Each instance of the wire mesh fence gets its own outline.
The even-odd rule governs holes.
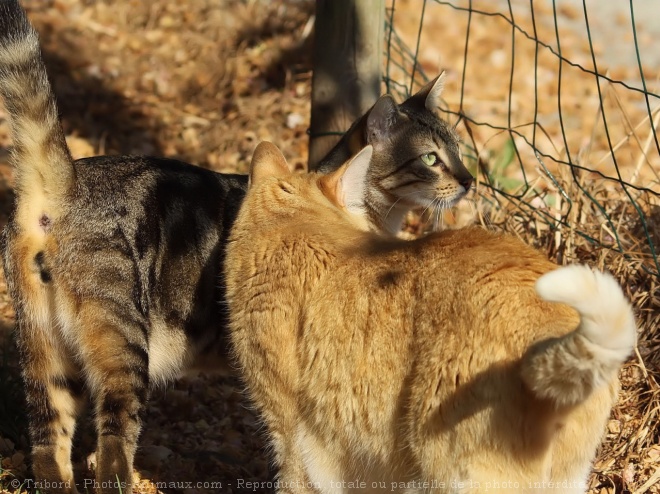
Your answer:
[[[387,90],[402,99],[444,68],[449,74],[443,111],[464,139],[464,157],[479,181],[478,194],[489,216],[512,211],[540,236],[557,239],[557,257],[578,260],[580,244],[618,252],[648,273],[658,275],[660,270],[660,147],[657,130],[660,119],[660,60],[652,45],[660,39],[660,30],[652,24],[652,2],[599,2],[595,0],[425,0],[412,9],[410,0],[388,0],[385,35],[386,64],[384,78]],[[581,239],[573,245],[559,241],[567,231]]]

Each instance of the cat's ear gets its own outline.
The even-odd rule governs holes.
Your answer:
[[[446,76],[446,72],[442,71],[436,78],[432,80],[423,87],[415,94],[406,100],[402,105],[413,106],[420,108],[425,108],[429,111],[434,112],[438,110],[441,102],[440,98],[444,88]]]
[[[285,176],[290,174],[290,170],[285,158],[277,146],[267,141],[262,141],[255,149],[251,162],[249,174],[249,184],[251,185],[265,178],[273,176]]]
[[[381,141],[387,138],[391,132],[391,129],[402,119],[407,118],[399,112],[397,104],[390,95],[383,95],[376,102],[370,112],[367,121],[367,143],[372,144],[377,141]]]
[[[364,148],[354,157],[335,172],[328,177],[331,191],[337,204],[352,213],[359,214],[363,213],[364,205],[364,198],[367,185],[367,174],[373,153],[373,147],[369,145]]]

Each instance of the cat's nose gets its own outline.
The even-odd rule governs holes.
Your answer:
[[[473,177],[469,176],[471,177],[461,179],[459,182],[465,189],[466,192],[469,191],[473,182]]]

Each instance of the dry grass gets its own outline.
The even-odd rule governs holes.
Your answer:
[[[489,227],[501,228],[519,236],[526,242],[535,245],[561,264],[580,262],[610,271],[618,278],[634,307],[639,329],[639,339],[636,353],[621,372],[622,389],[619,401],[612,414],[606,437],[595,464],[591,487],[593,492],[660,492],[656,484],[660,470],[660,432],[657,425],[660,417],[660,281],[657,275],[648,271],[656,268],[650,253],[644,251],[646,237],[640,237],[634,215],[630,213],[626,196],[607,191],[596,181],[584,181],[579,185],[570,177],[562,177],[560,184],[574,201],[568,217],[569,226],[554,230],[548,227],[546,215],[558,214],[559,209],[549,208],[543,212],[536,210],[531,213],[517,200],[506,201],[497,206],[490,202],[480,208],[484,211],[483,220]],[[584,190],[596,198],[612,218],[625,218],[616,230],[623,244],[629,247],[625,255],[586,240],[584,234],[596,239],[611,238],[602,214],[587,197]]]
[[[299,169],[306,163],[311,73],[305,29],[312,2],[205,0],[183,3],[164,1],[25,0],[31,16],[42,36],[46,58],[55,83],[67,134],[76,156],[110,153],[150,153],[178,158],[220,171],[243,171],[254,147],[262,138],[276,142]],[[481,126],[458,127],[474,157],[472,164],[480,175],[477,198],[447,216],[445,222],[457,226],[473,221],[512,232],[560,263],[583,262],[612,271],[620,280],[635,307],[640,329],[638,351],[621,373],[623,388],[596,463],[590,493],[660,492],[660,438],[657,425],[660,412],[660,285],[648,238],[660,247],[659,167],[650,122],[636,98],[619,85],[605,87],[605,112],[612,127],[613,153],[606,142],[594,82],[569,69],[563,74],[564,111],[569,114],[567,149],[556,122],[557,60],[544,54],[539,58],[543,104],[539,109],[546,133],[538,132],[538,147],[555,158],[543,160],[550,176],[527,145],[516,138],[523,159],[520,165],[508,147],[509,136]],[[201,377],[182,380],[154,395],[137,459],[139,492],[156,492],[152,481],[222,481],[223,488],[170,488],[168,492],[242,492],[236,480],[261,481],[273,478],[258,425],[235,380]],[[508,28],[499,18],[475,18],[464,107],[475,120],[501,124],[507,121],[510,41]],[[6,363],[0,369],[0,492],[24,492],[28,449],[15,353],[7,337],[13,322],[13,312],[0,277],[0,330]],[[446,92],[449,108],[457,111],[466,22],[464,13],[428,8],[420,54],[421,66],[432,76],[443,66],[451,72]],[[534,118],[529,105],[530,82],[523,73],[535,51],[521,40],[515,51],[518,71],[514,79],[515,125],[523,125]],[[649,191],[630,190],[646,221],[646,232],[637,212],[618,181],[579,171],[574,175],[561,163],[569,149],[575,161],[616,179],[613,156],[629,183],[649,185]],[[398,29],[403,38],[415,45],[419,16],[418,0],[398,0]],[[80,479],[91,477],[84,462],[94,443],[91,424],[85,421],[78,436],[77,470]],[[12,191],[7,165],[0,163],[0,224],[6,216]],[[569,31],[565,56],[584,60],[584,42]],[[10,143],[5,123],[0,118],[0,149]],[[508,198],[485,185],[490,180],[513,196]],[[611,67],[613,76],[629,77],[628,68]],[[548,14],[547,3],[535,2],[539,16]],[[475,6],[489,8],[490,1],[475,0]],[[657,123],[660,113],[656,108],[651,118]],[[548,36],[547,23],[538,32]],[[649,81],[655,74],[646,68]]]
[[[660,492],[660,362],[660,280],[657,261],[652,254],[649,239],[660,246],[660,210],[653,194],[647,191],[636,194],[641,214],[635,208],[624,190],[609,180],[594,177],[588,173],[571,173],[568,167],[559,166],[552,175],[542,176],[543,167],[525,195],[519,190],[509,190],[504,194],[488,185],[487,175],[492,179],[492,162],[482,162],[477,197],[447,215],[446,221],[454,228],[476,221],[487,227],[508,231],[540,249],[559,264],[583,263],[612,272],[621,283],[634,308],[639,328],[639,339],[635,354],[621,371],[622,391],[609,423],[605,440],[599,452],[591,482],[591,491],[600,493],[629,492],[633,493]],[[638,142],[645,142],[649,136],[637,135]]]
[[[451,113],[460,111],[458,87],[465,67],[463,110],[472,121],[460,121],[458,129],[465,141],[467,161],[479,176],[476,197],[444,216],[443,221],[447,227],[460,227],[473,222],[510,232],[543,251],[559,264],[580,262],[611,271],[618,278],[634,306],[639,326],[638,351],[621,372],[622,391],[608,426],[606,438],[600,450],[591,481],[591,493],[660,492],[660,279],[658,275],[660,248],[660,155],[655,143],[660,115],[658,98],[650,98],[651,118],[646,111],[643,96],[617,83],[601,80],[601,100],[595,78],[564,62],[559,92],[558,58],[542,47],[536,59],[536,44],[518,33],[512,47],[511,26],[501,17],[472,15],[467,64],[464,55],[468,14],[430,1],[427,5],[418,60],[427,74],[437,73],[439,66],[450,70],[446,106]],[[581,11],[565,6],[560,11],[559,33],[565,58],[593,69],[585,32],[571,28],[563,20],[580,21]],[[415,46],[421,17],[412,0],[397,0],[393,25],[410,46]],[[551,3],[534,1],[537,37],[553,46],[554,30]],[[635,63],[624,66],[598,66],[600,72],[627,82],[640,78]],[[528,2],[513,2],[516,24],[533,34]],[[475,0],[469,4],[476,9],[509,15],[506,3]],[[520,137],[474,123],[481,122],[507,127],[509,123],[531,142],[536,129],[536,150]],[[652,91],[657,88],[658,70],[644,66],[643,71]],[[413,220],[411,230],[418,233],[424,226]],[[570,155],[571,161],[584,169],[572,168],[565,163]],[[597,59],[606,47],[595,46]],[[393,72],[394,76],[406,81],[406,74]],[[534,64],[539,98],[535,97]],[[452,2],[467,7],[467,0]],[[636,188],[621,185],[621,178]],[[618,44],[632,40],[615,39]],[[567,139],[562,136],[562,121]]]

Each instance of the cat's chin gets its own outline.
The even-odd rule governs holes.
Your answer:
[[[442,210],[451,208],[458,204],[461,200],[467,196],[467,191],[463,191],[448,198],[447,197],[417,198],[404,200],[403,198],[399,199],[400,201],[397,205],[411,209],[419,209],[426,210],[440,209]]]
[[[366,216],[364,212],[354,213],[346,211],[348,217],[353,226],[359,230],[364,232],[371,231],[370,223]]]
[[[464,191],[464,192],[459,193],[454,197],[453,198],[446,201],[444,207],[446,208],[450,208],[455,206],[468,195],[468,191]]]

